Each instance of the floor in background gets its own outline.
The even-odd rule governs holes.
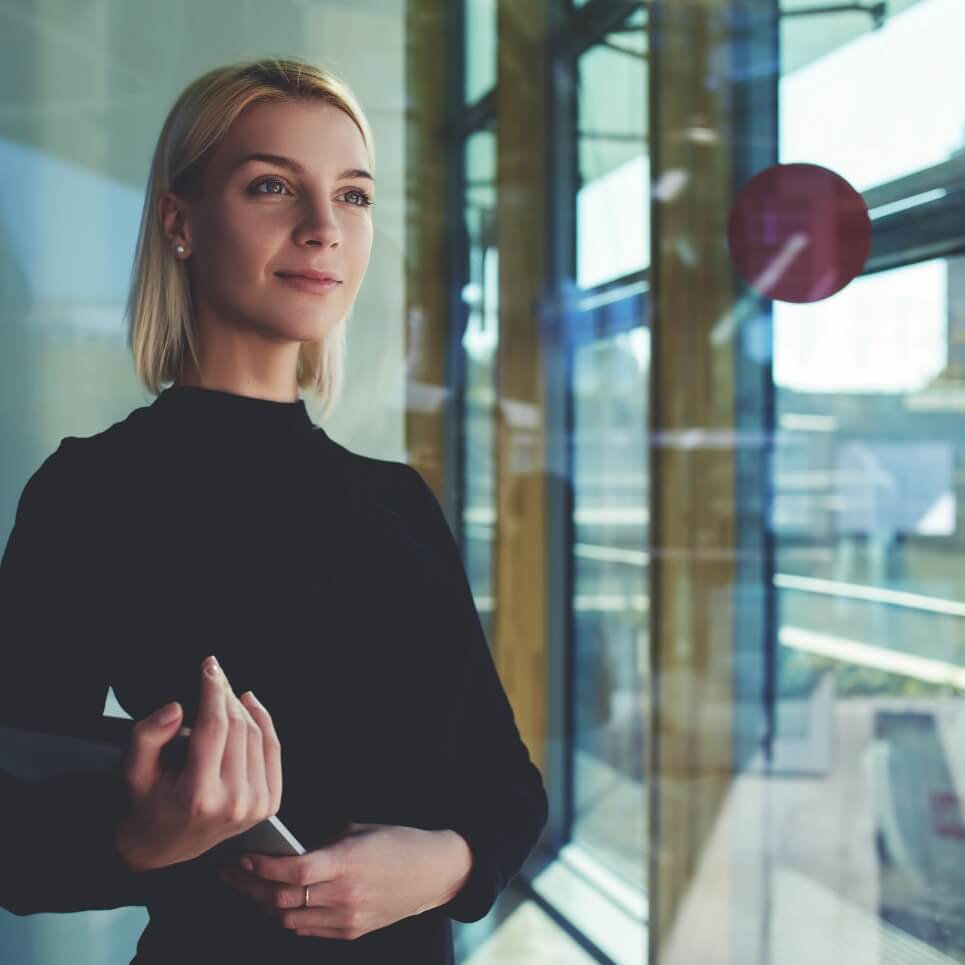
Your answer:
[[[511,884],[500,897],[492,912],[482,921],[469,924],[457,923],[454,929],[456,952],[456,962],[460,965],[595,965],[596,961],[545,913],[535,902],[520,895]]]
[[[595,961],[561,929],[533,901],[525,901],[467,957],[459,960],[465,965],[594,965]]]

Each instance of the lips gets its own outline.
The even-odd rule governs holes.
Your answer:
[[[276,272],[275,274],[281,277],[299,277],[318,282],[332,281],[331,282],[341,283],[341,280],[331,272],[324,272],[312,270],[295,272]]]
[[[319,277],[298,273],[281,273],[275,272],[276,277],[290,288],[296,289],[304,292],[322,295],[333,292],[340,287],[342,282],[329,273],[318,272],[313,274]]]

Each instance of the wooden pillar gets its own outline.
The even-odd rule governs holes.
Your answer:
[[[711,847],[711,837],[733,778],[735,597],[737,587],[735,339],[728,321],[735,306],[735,287],[726,246],[726,224],[732,192],[728,43],[725,0],[668,0],[650,6],[650,114],[652,181],[656,185],[667,172],[683,172],[686,186],[669,201],[653,200],[651,429],[652,519],[651,601],[654,696],[651,713],[651,774],[650,962],[663,964],[731,962],[731,918],[735,908],[730,841],[726,836]]]
[[[497,229],[499,260],[499,308],[497,460],[497,508],[495,564],[496,603],[493,642],[498,667],[515,711],[520,731],[538,767],[544,769],[546,729],[547,600],[545,414],[545,394],[539,304],[545,276],[546,114],[545,82],[546,0],[498,0],[497,143]]]
[[[449,297],[450,256],[446,224],[447,171],[448,155],[444,131],[448,82],[447,3],[443,0],[409,0],[406,9],[406,139],[405,308],[407,372],[405,426],[407,461],[422,474],[444,506],[449,505],[445,485],[447,420],[450,416],[452,396],[446,362],[451,328]]]

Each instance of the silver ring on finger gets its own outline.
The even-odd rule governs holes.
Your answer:
[[[305,885],[304,905],[306,908],[309,904],[309,891],[310,885]]]

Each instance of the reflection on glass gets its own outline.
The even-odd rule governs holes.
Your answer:
[[[468,279],[462,295],[467,307],[467,323],[462,341],[465,369],[465,394],[463,464],[464,492],[463,526],[465,546],[464,556],[467,572],[484,628],[490,641],[493,600],[492,564],[495,515],[495,417],[498,336],[498,251],[496,245],[496,137],[494,126],[472,133],[466,143],[466,190],[464,215],[469,246]]]
[[[465,0],[464,8],[465,52],[465,102],[474,103],[493,88],[496,82],[497,18],[497,0]]]
[[[774,306],[774,360],[777,430],[774,471],[778,637],[776,730],[771,777],[772,820],[785,829],[769,853],[775,919],[805,907],[809,921],[834,919],[821,948],[848,946],[853,960],[965,961],[965,917],[961,900],[965,862],[965,713],[965,569],[962,565],[961,519],[965,484],[965,258],[915,260],[900,267],[864,276],[825,303]],[[960,57],[954,39],[965,25],[965,7],[953,0],[906,0],[888,5],[888,17],[877,31],[864,14],[788,17],[782,22],[781,161],[807,160],[831,167],[863,191],[890,182],[895,201],[871,217],[892,216],[892,234],[914,251],[916,204],[942,200],[957,177],[952,170],[965,156],[965,97],[956,79]],[[923,183],[920,173],[941,163],[947,176]],[[774,945],[771,962],[792,961]]]
[[[644,833],[646,818],[644,726],[648,688],[648,619],[646,567],[648,534],[647,407],[650,345],[648,329],[638,328],[583,344],[575,350],[573,363],[574,541],[574,586],[573,609],[575,662],[574,837],[627,883],[643,890],[646,864]]]
[[[578,64],[579,174],[580,184],[577,195],[577,252],[576,281],[580,288],[589,288],[646,268],[649,264],[649,220],[650,166],[646,145],[647,89],[645,11],[639,10],[618,30],[610,33],[580,57]]]
[[[958,0],[892,0],[884,6],[888,16],[877,30],[870,3],[864,11],[821,13],[818,4],[797,1],[784,7],[809,9],[809,14],[782,18],[781,48],[785,75],[781,81],[781,158],[783,162],[806,161],[830,167],[860,191],[942,162],[965,147],[965,87],[961,82],[960,38],[965,32],[965,6]]]
[[[965,258],[928,262],[864,277],[822,304],[775,306],[778,441],[775,469],[779,641],[777,729],[773,773],[775,818],[785,830],[770,856],[783,884],[776,893],[781,900],[822,902],[850,927],[853,940],[897,942],[909,936],[965,961],[965,914],[960,896],[965,880],[965,781],[963,691],[965,687],[965,582],[960,524],[965,490],[964,356]]]

